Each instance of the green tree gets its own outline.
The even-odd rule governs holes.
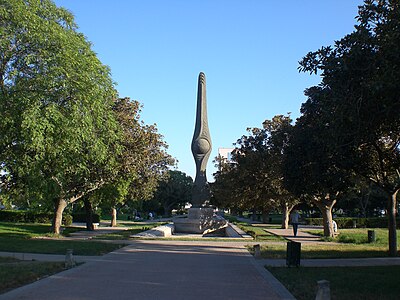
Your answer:
[[[330,138],[325,127],[326,123],[319,118],[319,112],[313,110],[314,106],[312,102],[313,98],[310,98],[302,107],[303,116],[299,118],[291,132],[285,152],[284,167],[284,185],[290,192],[315,204],[321,212],[324,223],[324,235],[333,237],[334,233],[332,219],[332,210],[337,201],[337,197],[348,188],[346,180],[346,174],[338,167],[338,163],[334,158],[335,149],[329,144]]]
[[[215,179],[214,183],[210,183],[210,187],[212,192],[211,204],[218,207],[229,208],[233,214],[237,213],[241,215],[243,211],[247,209],[243,204],[241,195],[237,193],[236,189],[237,179],[238,178],[236,174],[237,170],[236,166],[236,162],[229,161],[221,156],[219,156],[214,159],[215,166],[218,170],[213,175]]]
[[[121,149],[116,159],[117,163],[113,170],[115,174],[114,178],[111,180],[102,188],[96,194],[103,199],[103,204],[107,203],[111,210],[111,226],[116,226],[117,220],[117,207],[128,204],[128,199],[134,199],[147,200],[151,198],[157,187],[159,181],[163,179],[167,174],[168,168],[174,164],[174,160],[166,151],[168,146],[164,141],[162,135],[159,134],[155,125],[145,125],[140,119],[141,106],[139,102],[126,97],[115,100],[113,110],[116,116],[118,123],[121,127],[123,132],[123,137],[121,143]]]
[[[285,155],[289,141],[290,133],[293,131],[292,120],[289,113],[287,116],[281,115],[274,116],[271,120],[264,120],[263,125],[264,130],[268,133],[267,145],[271,156],[271,161],[269,169],[271,181],[271,185],[273,188],[273,197],[276,199],[283,216],[282,219],[282,228],[287,229],[289,224],[289,216],[291,211],[299,202],[299,198],[289,191],[286,188],[284,184],[284,167]]]
[[[360,6],[355,31],[336,42],[333,47],[323,47],[318,51],[308,53],[300,63],[300,70],[315,73],[321,71],[322,82],[319,86],[318,106],[326,119],[330,119],[329,131],[333,137],[330,144],[342,158],[342,168],[349,169],[372,182],[387,194],[387,208],[389,219],[389,252],[392,257],[397,255],[396,219],[397,207],[397,197],[400,187],[400,120],[399,116],[400,106],[399,90],[400,66],[400,6],[399,1],[391,0],[365,0],[364,5]]]
[[[274,209],[282,209],[284,216],[282,223],[283,228],[287,228],[288,220],[288,216],[297,200],[283,187],[283,171],[282,167],[284,148],[287,142],[288,132],[291,127],[291,120],[289,116],[278,115],[271,120],[264,121],[263,125],[264,129],[256,128],[248,129],[250,134],[239,139],[236,143],[237,148],[233,151],[231,164],[219,160],[219,170],[215,175],[216,180],[212,187],[215,200],[225,204],[226,207],[235,208],[239,210],[248,209],[252,209],[254,217],[257,210],[262,212],[263,221],[268,222],[268,213]],[[226,199],[229,201],[222,201]]]
[[[59,233],[63,210],[68,204],[76,201],[86,194],[102,186],[113,173],[113,167],[116,163],[115,154],[119,154],[119,128],[111,108],[116,94],[110,75],[109,69],[98,60],[89,43],[82,34],[77,32],[77,27],[71,14],[63,8],[59,8],[50,0],[37,1],[33,0],[0,0],[0,110],[1,114],[0,129],[2,136],[0,143],[0,151],[2,167],[10,176],[10,187],[23,186],[27,197],[37,194],[44,200],[51,199],[54,203],[54,212],[53,231]]]
[[[158,187],[154,195],[153,200],[157,203],[162,207],[164,212],[164,216],[171,216],[172,210],[177,209],[183,206],[191,200],[191,197],[193,185],[193,179],[187,175],[183,172],[176,170],[171,170],[168,172],[168,176],[159,182]]]

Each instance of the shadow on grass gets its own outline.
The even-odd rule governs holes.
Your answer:
[[[0,251],[9,252],[16,252],[18,253],[23,252],[32,253],[55,254],[65,254],[67,249],[73,249],[75,255],[102,255],[123,247],[125,244],[106,243],[94,241],[81,241],[61,240],[39,239],[4,238],[0,237]]]
[[[15,288],[19,287],[38,280],[42,278],[59,272],[65,270],[64,263],[56,262],[36,262],[16,261],[18,262],[7,264],[2,264],[0,268],[0,293],[3,293]]]
[[[318,268],[287,268],[269,267],[267,268],[278,280],[282,282],[295,297],[300,300],[315,299],[317,291],[317,281],[324,279],[330,281],[331,299],[351,300],[356,299],[364,299],[368,300],[383,299],[399,299],[400,289],[398,282],[400,271],[400,266],[375,267],[340,267]]]

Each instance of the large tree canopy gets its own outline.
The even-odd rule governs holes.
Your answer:
[[[319,119],[327,120],[325,124],[320,123],[328,134],[324,142],[326,146],[335,150],[331,153],[336,157],[335,162],[341,162],[341,168],[350,170],[372,182],[388,195],[389,235],[389,252],[393,257],[397,252],[396,227],[395,219],[397,206],[396,199],[400,186],[400,45],[400,2],[393,0],[365,0],[365,4],[359,7],[358,22],[354,32],[335,42],[334,47],[322,47],[319,51],[309,53],[300,63],[300,70],[315,73],[321,71],[322,82],[319,86],[310,88],[307,92],[309,96],[308,107],[314,106],[319,115]]]
[[[72,15],[63,8],[58,8],[51,0],[0,0],[0,112],[3,117],[0,121],[0,161],[3,172],[2,190],[11,193],[16,190],[26,198],[54,202],[55,216],[53,224],[54,232],[58,233],[61,223],[62,212],[67,205],[100,188],[104,194],[108,190],[110,204],[113,208],[128,195],[132,198],[150,198],[159,180],[174,161],[166,152],[167,146],[155,125],[145,125],[139,120],[140,104],[127,98],[118,99],[108,68],[99,61],[85,37],[78,31]]]
[[[171,216],[172,210],[180,208],[185,206],[185,204],[190,202],[191,198],[192,191],[193,185],[193,179],[189,176],[182,172],[177,170],[171,170],[168,172],[168,176],[159,181],[159,184],[155,193],[152,202],[158,206],[163,209],[165,216]],[[158,207],[154,207],[154,209]]]
[[[252,128],[248,130],[250,134],[242,136],[236,143],[236,148],[232,154],[232,162],[219,161],[219,171],[214,174],[216,179],[212,186],[215,203],[227,207],[240,210],[249,209],[264,211],[264,218],[268,212],[273,209],[281,209],[286,217],[296,201],[292,194],[287,191],[283,185],[283,156],[291,127],[291,120],[289,116],[278,115],[271,119],[264,121],[263,128]],[[283,219],[283,227],[287,227],[287,218]]]
[[[175,163],[173,158],[166,151],[168,146],[164,141],[162,135],[159,134],[155,125],[145,125],[140,119],[141,106],[140,102],[126,98],[115,99],[113,109],[119,124],[123,132],[123,138],[120,145],[122,149],[116,157],[117,163],[114,169],[115,176],[109,179],[106,185],[99,190],[96,194],[104,200],[110,206],[112,214],[112,226],[116,226],[116,209],[117,205],[126,204],[128,199],[133,200],[147,200],[151,198],[158,185],[168,174],[168,168]]]
[[[71,14],[64,9],[56,7],[54,3],[48,0],[37,1],[1,0],[0,5],[0,110],[2,117],[0,123],[0,131],[2,135],[0,142],[0,155],[2,167],[7,173],[9,181],[18,184],[27,195],[53,200],[57,211],[54,227],[57,233],[60,223],[62,211],[68,202],[73,202],[89,191],[97,188],[102,185],[106,178],[113,175],[113,167],[116,163],[115,154],[119,153],[118,141],[120,137],[120,129],[111,108],[116,95],[108,68],[102,64],[91,49],[91,45],[77,29]]]
[[[347,172],[339,166],[342,162],[338,156],[337,151],[332,142],[333,137],[332,133],[329,129],[329,119],[325,119],[315,95],[310,90],[307,93],[309,99],[302,107],[302,116],[298,118],[296,124],[290,132],[290,136],[285,150],[284,169],[284,182],[287,189],[299,197],[302,197],[314,203],[321,211],[324,221],[324,236],[334,236],[332,221],[332,209],[337,200],[337,196],[348,188]]]

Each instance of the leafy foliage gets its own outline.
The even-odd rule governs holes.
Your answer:
[[[214,201],[227,207],[235,208],[239,210],[252,209],[256,209],[264,211],[269,211],[272,209],[280,209],[282,205],[286,206],[290,203],[294,203],[297,200],[283,187],[283,178],[282,172],[284,153],[287,142],[288,134],[291,128],[291,120],[289,116],[278,115],[271,120],[267,120],[263,123],[264,129],[256,128],[248,129],[250,136],[244,136],[236,142],[236,148],[232,154],[233,162],[226,162],[219,159],[219,171],[215,174],[216,180],[212,187],[214,195]]]
[[[396,225],[397,194],[400,188],[400,120],[399,116],[400,106],[399,87],[400,65],[400,5],[398,1],[382,0],[377,1],[365,0],[364,5],[359,7],[358,22],[354,31],[335,43],[334,47],[323,47],[318,51],[308,53],[300,63],[300,71],[315,73],[321,71],[322,81],[319,86],[308,89],[306,93],[309,99],[303,106],[303,114],[317,116],[317,122],[311,122],[326,134],[319,145],[330,149],[329,155],[322,156],[335,162],[334,166],[352,172],[371,181],[387,194],[388,201],[390,254],[394,256],[397,252]]]
[[[1,191],[9,196],[3,197],[8,203],[11,197],[28,205],[31,201],[47,207],[54,205],[54,231],[58,233],[64,208],[69,204],[104,186],[118,193],[114,201],[119,202],[129,193],[135,197],[149,198],[158,181],[173,159],[165,152],[166,146],[154,125],[144,125],[139,120],[139,103],[126,99],[118,99],[110,74],[109,68],[101,63],[83,34],[78,32],[72,14],[48,0],[39,1],[31,0],[0,0],[0,112],[3,117],[0,121],[0,131],[2,135],[0,142],[0,162],[2,171]]]
[[[112,100],[116,94],[109,73],[109,69],[98,60],[89,43],[82,34],[78,33],[72,15],[64,9],[58,8],[50,1],[1,1],[0,18],[0,26],[2,33],[0,48],[0,80],[1,114],[6,116],[0,125],[1,132],[6,133],[1,142],[1,161],[10,178],[26,196],[44,200],[55,198],[70,199],[95,186],[111,173],[114,162],[113,154],[120,150],[115,147],[118,136],[118,127],[111,110]]]
[[[116,116],[118,123],[122,129],[121,151],[116,158],[117,163],[113,170],[116,175],[94,194],[92,198],[100,198],[105,205],[111,208],[128,203],[129,200],[133,201],[138,200],[147,200],[151,198],[158,185],[159,181],[167,175],[168,167],[174,164],[174,159],[165,151],[168,147],[163,138],[157,131],[156,125],[145,125],[140,119],[141,106],[139,102],[128,98],[119,98],[114,101],[113,110]]]
[[[157,189],[152,200],[153,203],[157,203],[157,205],[153,205],[153,210],[157,210],[157,206],[161,206],[163,209],[163,214],[166,216],[170,216],[173,209],[177,209],[184,206],[185,204],[190,202],[192,193],[193,183],[193,179],[181,171],[173,170],[168,171],[168,176],[161,180],[158,185]]]

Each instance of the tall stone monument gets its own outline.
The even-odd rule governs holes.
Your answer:
[[[212,148],[212,144],[208,125],[206,93],[206,83],[205,74],[201,72],[198,78],[197,104],[195,128],[191,146],[192,151],[196,166],[196,175],[192,192],[191,208],[189,209],[187,218],[177,218],[174,220],[175,232],[198,233],[206,233],[227,226],[227,222],[223,219],[214,215],[214,209],[208,206],[210,198],[210,191],[206,176],[206,167]]]
[[[206,167],[212,148],[212,144],[208,126],[206,92],[206,81],[204,73],[199,73],[198,83],[197,104],[195,128],[191,146],[191,148],[194,158],[196,166],[196,175],[192,195],[192,200],[191,202],[194,208],[204,207],[210,199],[210,191],[206,176]]]

